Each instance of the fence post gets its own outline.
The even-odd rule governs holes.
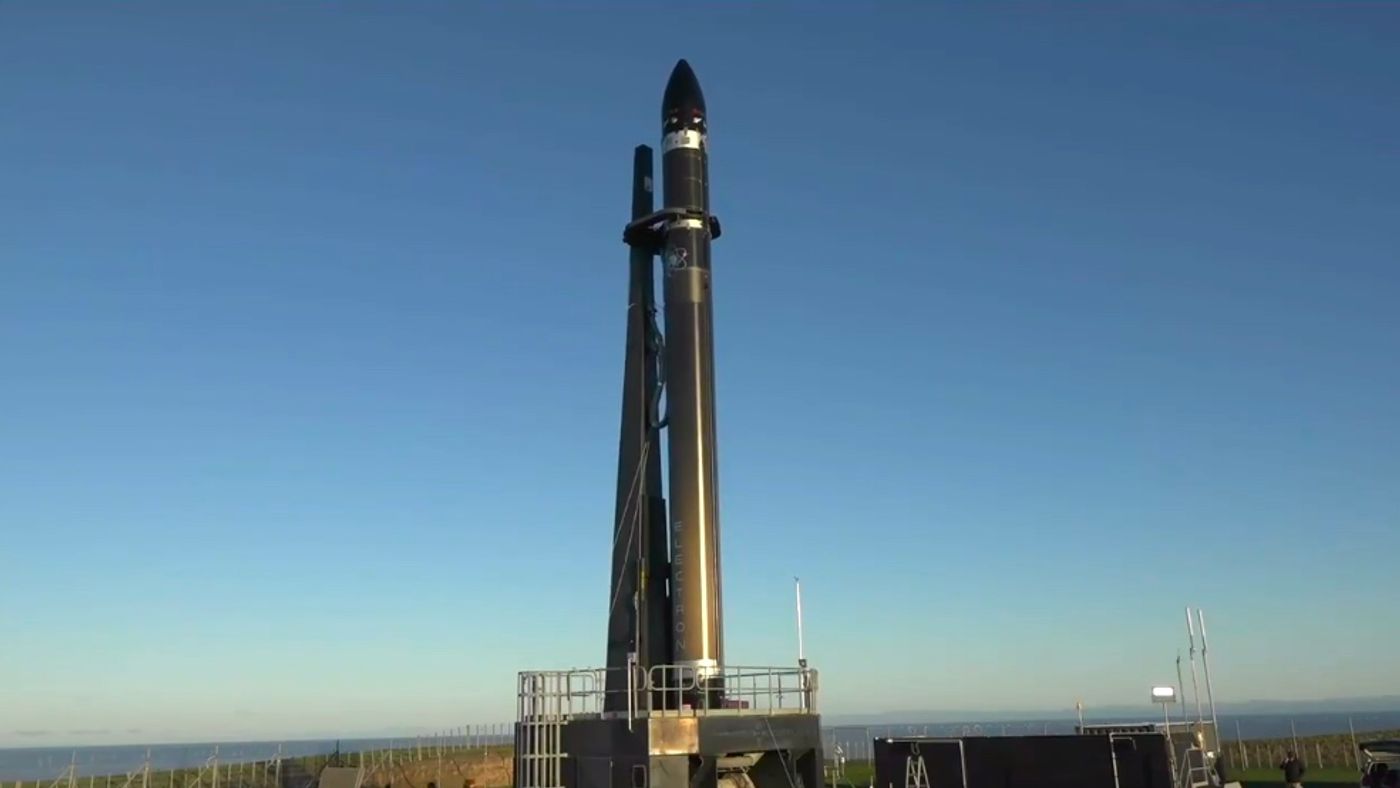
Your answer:
[[[1355,760],[1357,770],[1362,769],[1361,758],[1357,742],[1353,719],[1349,716],[1348,720],[1350,735],[1352,746],[1352,754]]]

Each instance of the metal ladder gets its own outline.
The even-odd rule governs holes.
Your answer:
[[[1177,782],[1178,788],[1208,788],[1214,785],[1210,768],[1207,763],[1204,751],[1197,747],[1193,746],[1185,749]]]
[[[519,712],[515,746],[516,788],[564,788],[562,776],[565,755],[562,746],[562,731],[568,716],[558,708],[558,698],[551,693],[542,676],[523,676],[519,702]]]
[[[905,788],[931,788],[925,761],[921,754],[916,754],[906,757],[906,765]]]
[[[564,755],[561,744],[562,722],[556,719],[544,718],[520,722],[516,737],[517,751],[516,763],[518,788],[564,788],[562,777]]]

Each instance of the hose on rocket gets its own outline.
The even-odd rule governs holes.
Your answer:
[[[652,429],[661,429],[667,426],[669,419],[669,412],[665,416],[661,416],[661,399],[663,394],[666,371],[664,338],[659,329],[656,318],[656,309],[652,308],[649,315],[649,323],[647,340],[648,348],[656,360],[657,366],[656,385],[651,397],[648,408],[648,421]]]
[[[641,513],[640,504],[633,506],[642,498],[637,493],[643,482],[644,471],[651,448],[651,441],[648,437],[643,443],[638,462],[629,485],[627,500],[619,517],[619,525],[626,523],[626,538],[627,548],[630,549],[635,541],[640,546],[637,536]],[[615,591],[608,608],[610,614],[619,601],[622,585],[615,577],[613,584]],[[613,544],[615,550],[622,528],[615,528]]]

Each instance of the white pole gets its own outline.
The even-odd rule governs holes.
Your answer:
[[[1356,763],[1356,767],[1358,770],[1362,768],[1361,764],[1359,748],[1357,743],[1353,720],[1349,715],[1349,728],[1352,744],[1353,755]]]
[[[798,662],[799,666],[805,666],[806,663],[805,656],[802,603],[800,583],[800,578],[794,576],[796,599],[796,610],[798,645]]]
[[[1208,649],[1206,627],[1203,610],[1198,609],[1197,613],[1200,627],[1200,632],[1202,643],[1201,653],[1208,700],[1212,719],[1213,731],[1216,741],[1216,749],[1219,750],[1220,732],[1216,708],[1213,698],[1213,691],[1209,667]]]
[[[1240,729],[1240,722],[1237,718],[1236,722],[1237,732],[1237,741],[1240,746],[1242,765],[1244,769],[1248,769],[1249,767],[1248,751],[1243,742],[1242,735]]]
[[[1082,700],[1076,700],[1076,707],[1078,719],[1079,733],[1083,733],[1084,722],[1083,711],[1083,705]]]
[[[1184,730],[1189,727],[1187,724],[1188,720],[1187,703],[1184,693],[1184,685],[1181,664],[1181,656],[1178,649],[1176,657],[1176,668],[1178,681],[1176,689],[1182,712],[1181,719]]]
[[[1186,607],[1186,613],[1188,628],[1189,648],[1188,652],[1192,678],[1193,694],[1197,710],[1197,731],[1200,732],[1203,727],[1203,709],[1199,691],[1195,658],[1195,627],[1191,607]]]

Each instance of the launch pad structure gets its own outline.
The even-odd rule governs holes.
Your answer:
[[[608,619],[606,667],[519,673],[514,788],[823,788],[823,760],[816,673],[802,657],[791,667],[738,667],[724,664],[719,534],[710,245],[721,229],[709,206],[707,110],[697,78],[683,59],[672,72],[662,101],[662,208],[654,208],[652,148],[642,145],[634,150],[631,217],[622,237],[630,251],[626,345]],[[661,259],[665,334],[656,323],[655,273]],[[661,435],[665,429],[667,485],[663,493]]]

